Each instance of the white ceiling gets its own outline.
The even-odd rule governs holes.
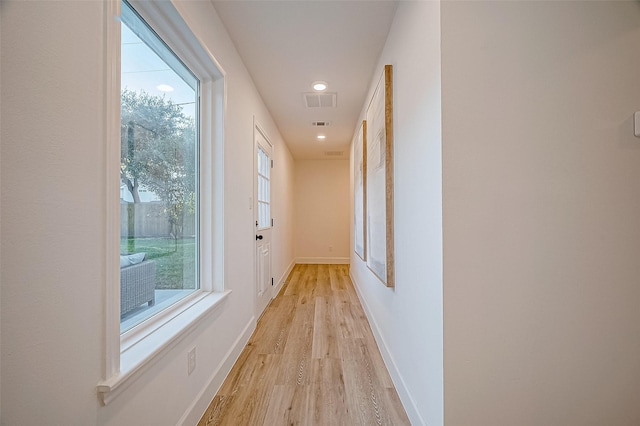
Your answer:
[[[308,0],[286,1],[212,1],[278,127],[294,158],[299,159],[340,158],[335,156],[327,156],[326,152],[344,151],[342,158],[348,158],[348,149],[375,70],[376,64],[386,39],[397,5],[396,1],[314,1]],[[337,92],[337,108],[306,108],[302,93],[312,92],[311,83],[319,80],[326,81],[329,86],[326,92]],[[332,125],[322,130],[312,126],[313,121],[330,121]],[[315,137],[322,132],[328,137],[320,143]]]

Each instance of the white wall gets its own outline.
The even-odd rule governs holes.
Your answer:
[[[294,189],[295,205],[294,209],[295,237],[295,254],[298,263],[347,263],[349,256],[349,232],[350,226],[349,203],[350,198],[349,183],[349,160],[337,160],[296,160],[295,165],[295,178]]]
[[[440,7],[439,2],[400,2],[394,21],[371,84],[370,97],[385,63],[393,65],[394,81],[394,154],[395,158],[394,207],[396,288],[386,288],[373,274],[353,251],[353,240],[351,244],[351,273],[375,334],[377,341],[403,403],[413,424],[442,425],[443,412],[442,262],[442,207],[441,178]]]
[[[2,333],[2,425],[26,424],[37,418],[56,425],[93,425],[175,424],[182,420],[195,425],[255,324],[253,313],[254,288],[253,265],[253,212],[249,209],[253,176],[253,120],[255,116],[269,134],[284,168],[273,178],[286,180],[293,172],[292,159],[210,2],[178,2],[176,7],[227,73],[227,103],[225,133],[225,254],[226,288],[234,290],[227,301],[168,352],[147,368],[144,375],[106,407],[100,407],[95,386],[103,378],[104,342],[105,216],[104,97],[104,7],[102,2],[6,2],[2,3],[1,25],[2,97],[1,207]],[[282,250],[276,249],[274,272],[282,275],[293,256],[291,199],[275,197],[274,209],[282,219],[273,240],[282,243]],[[196,346],[198,363],[194,374],[187,376],[186,351]]]
[[[272,216],[274,220],[272,239],[274,247],[278,248],[272,258],[273,276],[279,286],[273,289],[275,295],[283,283],[294,264],[295,256],[294,226],[295,220],[294,211],[294,193],[295,161],[285,144],[281,143],[274,150],[273,154],[274,166],[272,170]]]
[[[445,418],[447,425],[640,425],[640,308],[640,139],[634,138],[631,117],[640,107],[640,5],[636,2],[442,2],[442,55],[444,231]]]
[[[2,425],[21,424],[51,414],[53,424],[95,424],[98,402],[94,388],[102,374],[104,305],[102,292],[104,273],[104,183],[102,100],[102,5],[96,2],[68,3],[46,2],[3,2],[1,19],[2,91],[1,107],[2,123],[2,218],[1,231],[2,309]]]

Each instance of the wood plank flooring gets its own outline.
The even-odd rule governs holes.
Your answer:
[[[253,335],[200,421],[198,426],[229,425],[269,425],[316,425],[321,426],[350,425],[410,425],[409,421],[385,367],[364,313],[348,274],[348,265],[296,265],[279,294],[265,310]]]

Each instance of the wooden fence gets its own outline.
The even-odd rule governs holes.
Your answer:
[[[171,228],[164,204],[160,202],[153,202],[133,203],[121,202],[121,237],[170,237]],[[191,236],[195,235],[195,214],[185,213],[184,220],[183,236]]]

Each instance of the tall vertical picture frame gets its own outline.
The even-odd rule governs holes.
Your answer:
[[[392,84],[393,74],[391,65],[385,65],[367,109],[366,116],[367,127],[366,156],[366,260],[368,268],[388,287],[395,287],[394,254],[393,204],[393,88]]]
[[[366,120],[363,120],[354,140],[354,248],[355,252],[361,259],[366,261],[366,223],[365,219],[366,211],[366,141],[367,127]]]

